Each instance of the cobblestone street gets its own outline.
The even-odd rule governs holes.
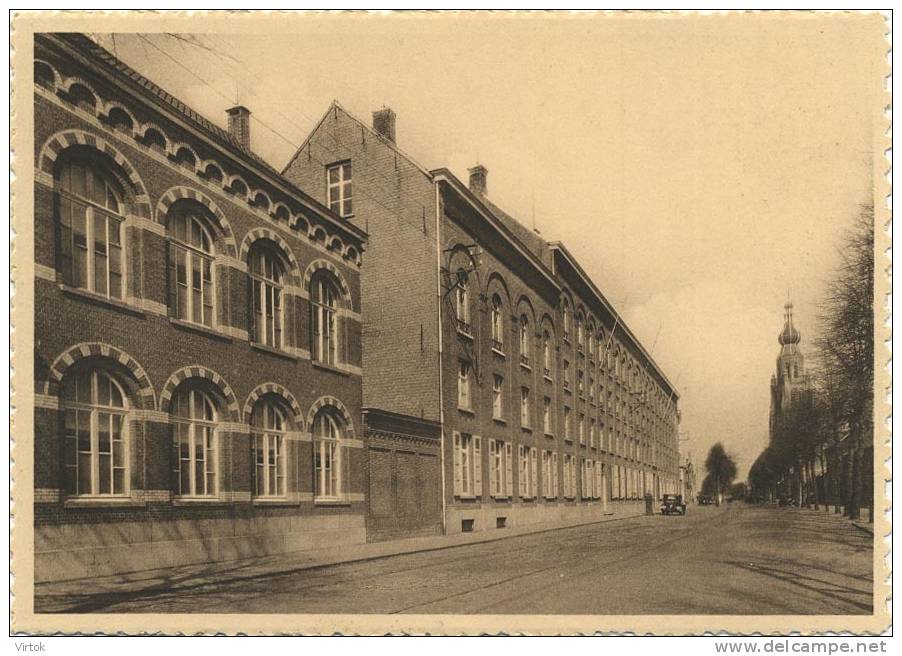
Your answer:
[[[870,614],[872,606],[872,536],[830,513],[784,508],[736,505],[720,508],[691,508],[687,517],[639,517],[438,550],[316,568],[247,575],[240,562],[219,564],[205,573],[179,577],[143,590],[126,581],[113,590],[92,591],[91,582],[37,586],[37,612],[174,613],[371,613],[710,614]]]

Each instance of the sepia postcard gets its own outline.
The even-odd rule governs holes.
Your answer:
[[[12,454],[11,634],[385,634],[880,635],[890,629],[890,458],[889,12],[57,12],[21,12],[12,15]]]

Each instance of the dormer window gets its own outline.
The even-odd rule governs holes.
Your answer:
[[[353,214],[352,205],[352,171],[350,161],[331,165],[327,169],[327,182],[328,204],[330,209],[343,217],[348,217]]]

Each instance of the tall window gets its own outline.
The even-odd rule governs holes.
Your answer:
[[[463,434],[455,432],[453,436],[454,444],[454,495],[459,496],[481,496],[482,492],[481,457],[481,438],[475,435]]]
[[[96,168],[74,160],[64,165],[59,176],[59,264],[65,284],[91,291],[109,298],[123,298],[123,285],[122,213],[119,193],[111,180]]]
[[[457,325],[458,330],[467,334],[471,334],[470,321],[469,285],[468,274],[462,269],[457,270],[457,282],[455,288],[455,305]]]
[[[286,495],[285,474],[285,435],[287,424],[284,412],[274,401],[263,398],[256,403],[251,417],[254,494],[259,497],[280,497]]]
[[[170,278],[170,304],[173,315],[180,319],[203,325],[213,326],[214,293],[212,269],[214,252],[212,239],[203,219],[198,215],[188,212],[179,212],[170,219],[170,245],[169,256]]]
[[[459,364],[458,391],[458,407],[465,409],[471,409],[471,383],[470,378],[471,370],[471,366],[468,362],[461,360]]]
[[[350,216],[353,212],[352,203],[352,185],[351,162],[330,165],[327,170],[328,204],[331,210],[344,217]]]
[[[504,380],[502,376],[496,374],[493,378],[493,406],[493,419],[503,419],[503,392]]]
[[[529,365],[531,351],[530,347],[529,326],[529,321],[526,315],[521,315],[519,325],[519,337],[520,359],[521,364]]]
[[[496,294],[492,296],[491,319],[492,347],[499,351],[503,350],[503,339],[504,329],[503,324],[502,303],[499,296]]]
[[[510,497],[513,493],[512,466],[512,443],[489,439],[490,492],[493,497]]]
[[[589,435],[589,445],[592,449],[596,447],[596,421],[594,418],[590,420]]]
[[[551,399],[548,397],[544,397],[543,402],[543,432],[550,435],[552,432],[551,407]]]
[[[337,302],[338,295],[336,287],[332,280],[326,275],[318,275],[311,284],[311,309],[312,355],[314,360],[327,364],[335,364],[338,360]]]
[[[520,445],[518,447],[518,478],[519,496],[523,498],[534,498],[536,494],[537,480],[537,448]]]
[[[571,411],[569,407],[565,406],[564,409],[564,438],[568,440],[572,439],[572,422]]]
[[[585,427],[585,415],[580,412],[578,419],[578,432],[579,442],[582,446],[586,444]]]
[[[281,349],[283,328],[283,276],[282,267],[275,252],[266,246],[259,246],[252,249],[249,256],[250,283],[252,288],[253,336],[254,340],[262,344]]]
[[[330,408],[323,408],[317,414],[314,420],[313,430],[314,438],[314,461],[315,499],[331,500],[340,498],[343,492],[343,482],[342,475],[343,455],[341,447],[342,431],[342,425],[334,410]]]
[[[543,494],[546,499],[550,499],[555,498],[558,494],[557,454],[547,450],[543,451]]]
[[[571,332],[571,314],[569,304],[565,301],[562,312],[563,316],[563,325],[564,339],[569,341]]]
[[[215,496],[217,492],[217,484],[218,456],[215,436],[216,414],[214,404],[206,393],[200,390],[183,384],[173,397],[171,408],[173,481],[175,495],[189,497]]]
[[[126,416],[127,408],[125,395],[117,382],[105,372],[89,370],[68,375],[63,383],[62,396],[64,416],[65,483],[67,495],[76,496],[101,496],[124,495],[128,491],[127,468]]]
[[[590,358],[595,358],[595,339],[594,328],[593,326],[589,326],[588,340],[587,353]]]
[[[521,392],[520,413],[521,427],[531,427],[530,398],[530,390],[526,387],[522,387]]]
[[[579,349],[582,350],[585,344],[585,340],[584,321],[582,315],[577,315],[576,320],[577,344]]]
[[[563,363],[563,386],[565,390],[569,390],[571,385],[570,376],[570,365],[569,361],[565,359]]]
[[[552,369],[552,357],[551,348],[552,350],[550,335],[548,331],[543,331],[542,351],[543,361],[544,375],[550,378]]]

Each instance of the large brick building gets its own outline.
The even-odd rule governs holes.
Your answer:
[[[426,170],[397,147],[395,114],[389,108],[374,112],[371,127],[333,103],[282,173],[369,235],[362,280],[364,377],[363,398],[369,470],[369,539],[421,532],[486,530],[515,525],[588,521],[624,502],[679,489],[677,392],[569,251],[561,243],[549,243],[492,203],[487,194],[487,170],[476,165],[465,185],[446,169]]]
[[[248,109],[231,108],[228,131],[219,128],[79,34],[35,35],[34,97],[35,125],[35,565],[37,580],[68,578],[365,541],[366,472],[362,436],[360,269],[366,233],[296,187],[251,152]]]

